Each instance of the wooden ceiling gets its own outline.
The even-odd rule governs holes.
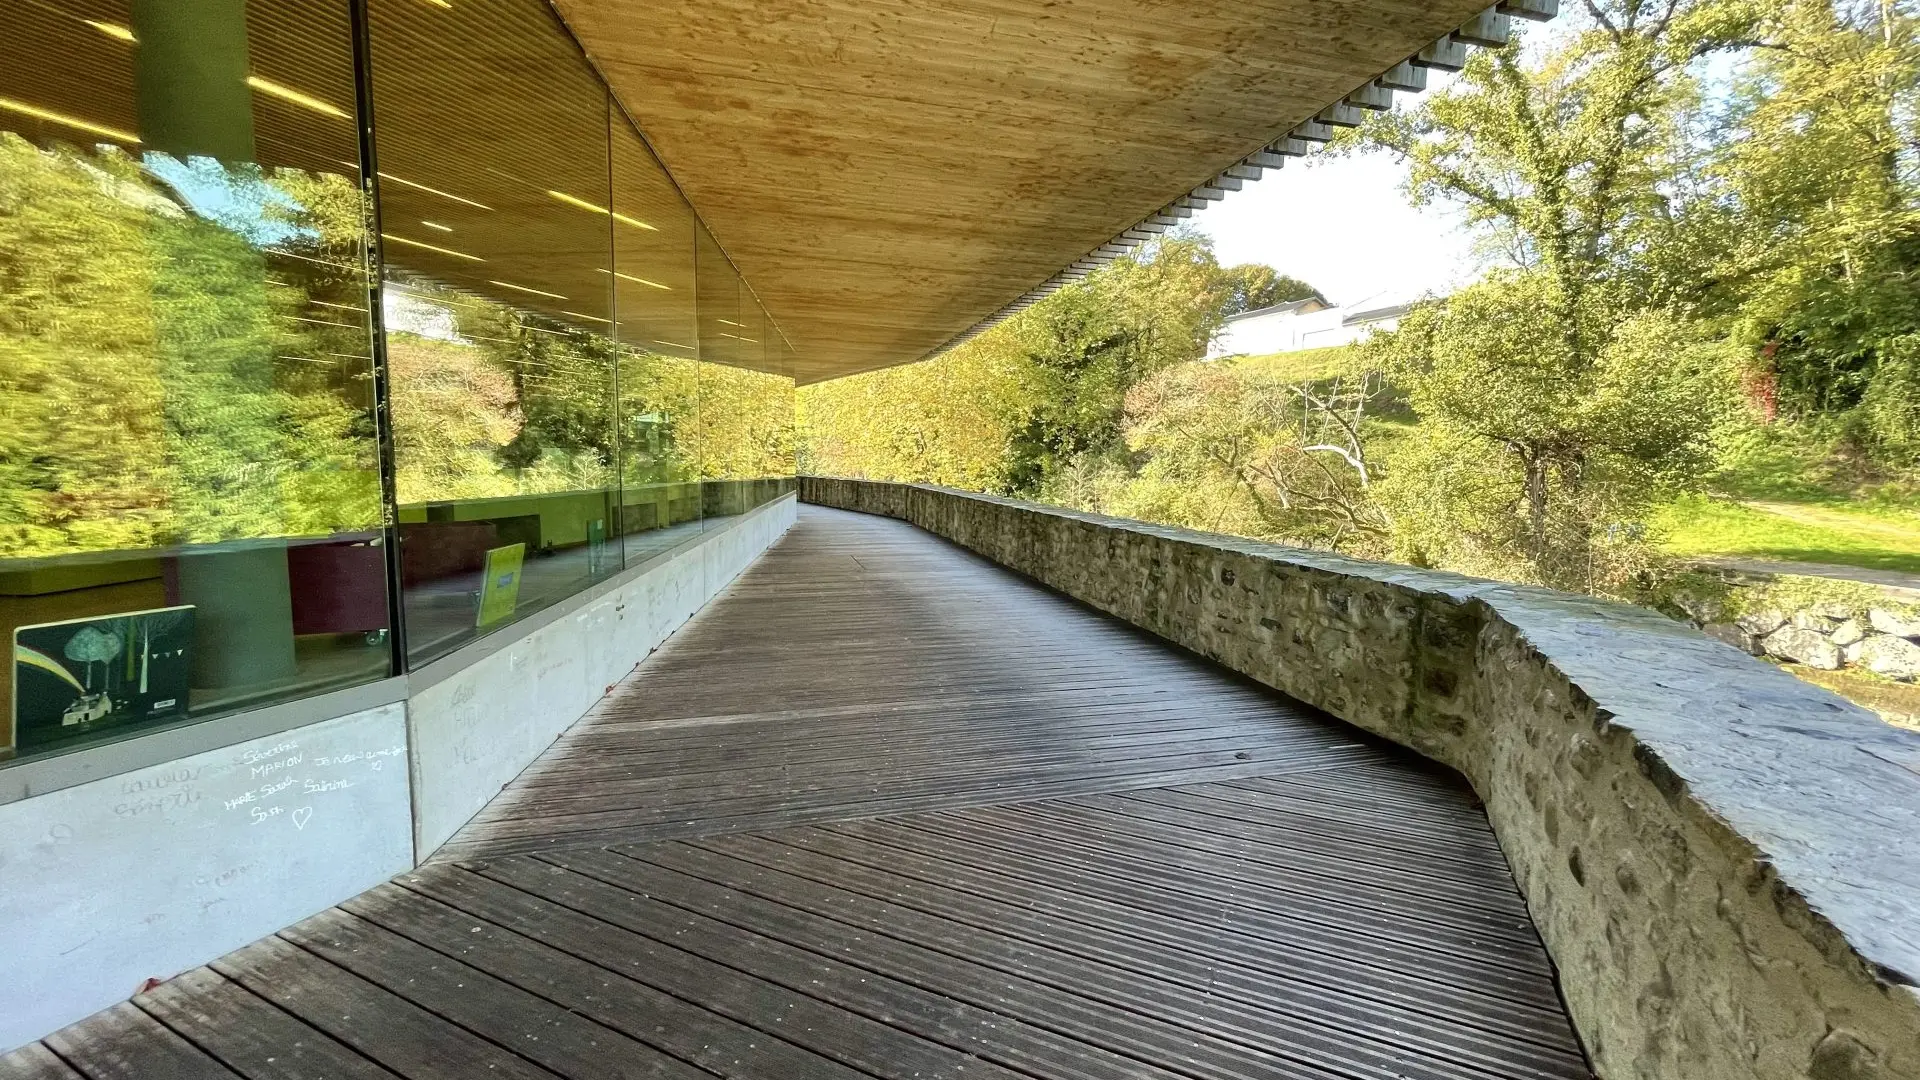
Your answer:
[[[797,353],[792,372],[804,383],[917,359],[1118,233],[1457,26],[1488,0],[1053,0],[713,0],[675,5],[609,0],[555,0],[564,18]]]

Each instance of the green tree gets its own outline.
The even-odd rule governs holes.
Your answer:
[[[1693,62],[1708,54],[1744,46],[1754,26],[1747,8],[1712,0],[1610,0],[1588,4],[1589,22],[1531,59],[1521,43],[1477,53],[1452,87],[1424,98],[1415,109],[1380,115],[1361,129],[1354,143],[1386,149],[1407,162],[1413,202],[1451,201],[1512,266],[1404,320],[1399,331],[1369,345],[1372,360],[1409,393],[1421,430],[1383,493],[1398,520],[1403,557],[1574,588],[1614,588],[1646,554],[1640,522],[1659,495],[1705,482],[1710,429],[1725,405],[1726,350],[1688,322],[1682,276],[1668,271],[1660,253],[1673,251],[1674,221],[1688,209],[1686,186],[1674,181],[1698,167],[1687,121],[1699,97]]]
[[[1753,357],[1749,365],[1773,405],[1795,419],[1833,418],[1855,443],[1895,468],[1920,468],[1920,419],[1913,405],[1920,351],[1920,37],[1911,4],[1792,0],[1770,9],[1758,27],[1765,44],[1738,73],[1727,109],[1710,132],[1715,150],[1709,172],[1719,198],[1703,204],[1694,224],[1695,249],[1717,253],[1703,274],[1721,315]]]
[[[1264,264],[1239,264],[1219,271],[1221,285],[1228,294],[1222,305],[1222,314],[1229,316],[1265,307],[1318,297],[1320,293],[1304,281],[1279,274],[1271,267]]]
[[[1316,384],[1286,381],[1263,367],[1230,362],[1181,364],[1140,382],[1127,394],[1127,444],[1147,459],[1136,480],[1113,497],[1110,509],[1134,517],[1249,536],[1271,541],[1372,555],[1386,554],[1391,523],[1371,491],[1381,474],[1369,451],[1372,407],[1382,393],[1377,373],[1343,374]]]
[[[1644,522],[1650,509],[1677,493],[1702,487],[1712,467],[1712,440],[1732,399],[1726,346],[1668,311],[1606,304],[1607,290],[1592,288],[1576,313],[1595,326],[1555,326],[1550,314],[1567,310],[1550,277],[1537,273],[1501,272],[1407,316],[1396,333],[1369,342],[1368,355],[1405,393],[1420,422],[1416,434],[1393,460],[1379,495],[1396,516],[1396,555],[1405,561],[1589,591],[1622,591],[1648,558]],[[1570,354],[1568,340],[1594,342],[1589,353]]]
[[[1016,494],[1047,497],[1069,476],[1092,470],[1124,469],[1125,444],[1121,429],[1126,392],[1138,381],[1174,365],[1199,358],[1220,327],[1235,296],[1234,284],[1222,273],[1207,241],[1176,235],[1161,240],[1140,258],[1120,260],[1082,285],[1068,287],[1014,319],[1011,338],[1024,356],[1026,409],[1015,423],[1006,466],[1006,489]]]
[[[1015,419],[1024,412],[1023,357],[1012,343],[1012,328],[1003,324],[932,359],[837,379],[801,388],[796,394],[802,471],[815,474],[924,483],[1005,494],[1005,464]]]
[[[1206,238],[1175,233],[1036,304],[1019,315],[930,360],[803,387],[798,396],[803,470],[820,473],[935,483],[1059,502],[1094,510],[1120,495],[1132,478],[1143,451],[1129,447],[1124,429],[1128,392],[1144,379],[1200,358],[1228,315],[1250,304],[1313,291],[1262,266],[1219,267]]]

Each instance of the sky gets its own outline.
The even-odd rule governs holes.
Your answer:
[[[1372,299],[1391,302],[1415,299],[1426,294],[1444,295],[1476,278],[1483,268],[1456,210],[1438,205],[1412,209],[1402,189],[1407,168],[1391,156],[1377,151],[1349,156],[1296,158],[1193,216],[1194,228],[1212,238],[1217,258],[1224,265],[1258,261],[1314,286],[1335,305],[1344,306]],[[1582,27],[1582,19],[1571,13],[1547,23],[1517,23],[1526,56],[1551,48]],[[1448,89],[1456,76],[1430,70],[1428,95]],[[1419,95],[1398,94],[1396,108],[1414,106]]]
[[[1310,284],[1338,306],[1384,295],[1394,300],[1414,298],[1426,293],[1444,294],[1473,279],[1479,269],[1469,237],[1459,228],[1458,212],[1434,206],[1412,209],[1402,189],[1406,167],[1383,152],[1351,156],[1296,158],[1193,216],[1193,227],[1212,238],[1217,259],[1224,265],[1257,261]]]

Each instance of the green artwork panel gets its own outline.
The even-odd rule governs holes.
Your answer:
[[[15,736],[22,751],[44,749],[106,728],[171,721],[187,716],[195,610],[190,605],[15,628],[13,646]]]

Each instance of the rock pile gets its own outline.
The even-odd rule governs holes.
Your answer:
[[[1892,608],[1873,607],[1863,612],[1844,604],[1826,603],[1790,612],[1771,608],[1743,613],[1729,622],[1709,622],[1701,627],[1708,634],[1757,656],[1767,656],[1829,671],[1852,666],[1900,681],[1920,681],[1920,616]]]

